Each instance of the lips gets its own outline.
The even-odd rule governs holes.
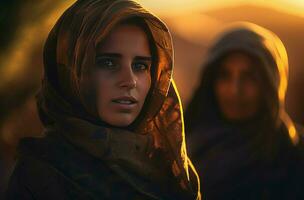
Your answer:
[[[137,103],[138,101],[137,99],[131,96],[121,96],[123,97],[119,97],[112,100],[112,102],[119,104],[126,105],[132,105]]]

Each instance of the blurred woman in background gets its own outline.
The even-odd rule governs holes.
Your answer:
[[[202,180],[202,187],[206,193],[207,199],[300,199],[304,197],[300,193],[303,180],[303,144],[300,134],[301,130],[297,129],[285,110],[285,96],[288,78],[288,63],[287,54],[283,44],[275,34],[259,26],[248,23],[239,23],[220,37],[210,50],[207,60],[203,68],[200,84],[188,106],[185,116],[186,128],[190,154]]]
[[[171,76],[173,67],[171,35],[163,22],[131,0],[79,0],[64,12],[50,33],[44,48],[44,64],[45,74],[37,99],[40,118],[45,128],[45,136],[41,138],[26,138],[20,141],[17,164],[11,177],[7,195],[8,199],[176,199],[200,199],[199,182],[195,170],[187,156],[179,96]]]

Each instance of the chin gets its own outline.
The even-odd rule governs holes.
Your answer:
[[[114,124],[114,126],[124,128],[122,127],[126,127],[130,125],[133,121],[129,122],[130,121],[125,121],[123,122],[118,122]]]
[[[126,116],[121,117],[117,118],[107,121],[109,122],[106,122],[113,126],[120,127],[126,127],[132,124],[135,120],[135,118]]]
[[[244,118],[240,117],[236,117],[232,116],[234,117],[229,116],[227,117],[228,116],[224,117],[229,121],[234,122],[239,122],[244,120]]]
[[[243,114],[235,114],[233,115],[227,115],[224,117],[230,121],[239,122],[241,122],[246,121],[252,118],[252,116],[250,116]]]

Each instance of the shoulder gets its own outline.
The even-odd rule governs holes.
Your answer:
[[[302,125],[295,123],[295,126],[296,130],[301,138],[304,138],[304,127]]]
[[[304,127],[302,125],[295,123],[294,125],[299,138],[299,142],[297,146],[304,151]]]
[[[56,171],[50,166],[48,164],[29,156],[25,156],[18,158],[13,172],[10,179],[9,184],[7,196],[11,199],[22,198],[26,197],[26,199],[40,199],[39,196],[44,193],[50,194],[54,192],[56,193],[52,195],[60,193],[62,189],[59,185],[62,185],[60,177]]]
[[[81,192],[77,186],[71,181],[66,177],[59,171],[46,162],[31,156],[20,156],[16,162],[16,164],[10,179],[7,194],[8,199],[46,199],[70,199],[74,196],[79,196],[73,199],[81,199],[80,194]]]

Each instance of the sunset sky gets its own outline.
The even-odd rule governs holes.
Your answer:
[[[174,14],[182,12],[193,11],[197,10],[201,11],[223,7],[228,6],[233,6],[237,5],[246,4],[260,5],[274,8],[299,15],[304,16],[304,0],[267,0],[269,1],[263,0],[218,0],[214,1],[200,0],[165,0],[167,1],[161,0],[138,0],[140,3],[153,11],[157,13],[166,15],[170,14]]]

